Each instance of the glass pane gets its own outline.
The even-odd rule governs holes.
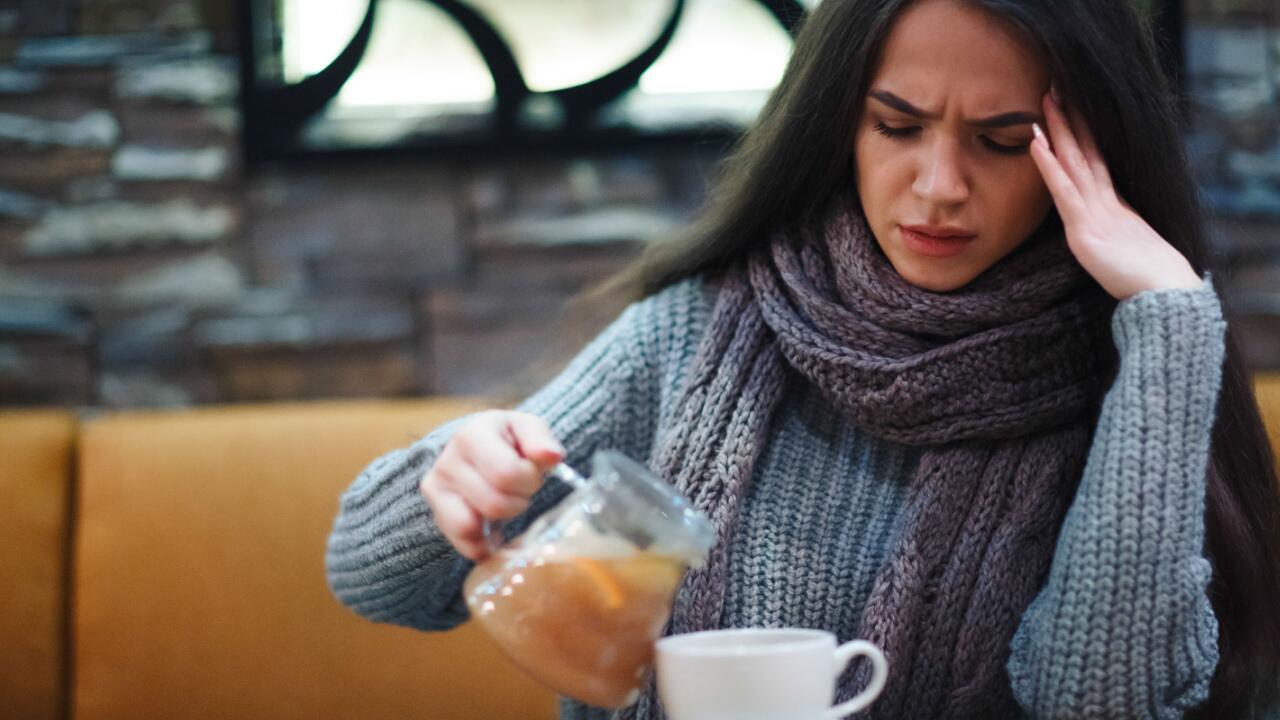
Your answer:
[[[770,90],[780,79],[791,49],[791,40],[787,32],[759,3],[752,0],[690,0],[683,19],[671,46],[641,80],[640,89],[646,93],[722,92],[748,90]]]
[[[495,83],[477,48],[459,24],[430,0],[380,0],[367,53],[335,99],[304,124],[299,141],[304,148],[385,147],[411,143],[488,142],[499,137],[537,137],[565,129],[565,111],[549,93],[597,80],[633,59],[660,36],[676,0],[470,0],[466,5],[489,21],[505,41],[533,95],[515,108],[512,124],[495,124]],[[578,117],[586,126],[575,126],[575,137],[588,138],[593,129],[648,135],[675,132],[738,131],[751,122],[780,78],[791,51],[791,37],[759,0],[688,0],[672,40],[634,87],[600,108],[598,114]],[[279,55],[261,61],[260,68],[279,67],[278,83],[296,83],[326,68],[350,43],[367,10],[368,0],[254,0],[274,9],[269,15],[279,18]],[[810,9],[818,0],[801,0]]]
[[[441,10],[421,0],[381,0],[366,56],[335,100],[339,107],[357,107],[470,104],[489,101],[493,94],[493,81],[478,51],[454,20]],[[310,13],[293,12],[297,22],[291,27],[286,16],[285,69],[293,68],[295,78],[320,71],[348,44],[366,9],[367,0],[328,0],[322,13],[314,11],[314,2],[309,4]],[[288,0],[294,6],[303,0]]]
[[[673,4],[670,0],[472,0],[470,4],[487,16],[509,42],[529,88],[538,93],[585,83],[628,61],[651,44],[667,21]]]
[[[321,70],[342,51],[356,31],[367,8],[368,0],[328,0],[325,12],[317,12],[314,0],[279,0],[282,27],[281,38],[281,64],[284,82],[295,83]]]

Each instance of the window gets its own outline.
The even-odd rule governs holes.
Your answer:
[[[752,120],[780,78],[791,49],[791,31],[815,0],[344,0],[249,0],[246,138],[251,159],[369,149],[512,147],[571,141],[576,145],[599,141],[737,134]]]

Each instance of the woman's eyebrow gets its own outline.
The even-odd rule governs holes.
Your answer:
[[[1041,122],[1040,116],[1036,113],[1020,111],[1015,111],[998,114],[990,117],[975,120],[967,121],[971,126],[986,128],[1000,128],[1032,123]],[[938,119],[938,114],[926,112],[890,92],[883,90],[871,90],[867,95],[894,109],[914,117],[926,119]]]

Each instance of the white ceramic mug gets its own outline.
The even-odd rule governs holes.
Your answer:
[[[669,636],[656,643],[656,666],[658,694],[670,720],[834,720],[866,708],[882,692],[887,676],[887,663],[881,651],[869,641],[855,640],[836,647],[836,637],[829,632],[803,629],[745,629],[710,631]],[[871,680],[861,694],[835,707],[831,706],[837,679],[855,656],[869,657],[873,668]]]

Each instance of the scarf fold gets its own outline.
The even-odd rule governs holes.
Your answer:
[[[1013,633],[1048,573],[1057,535],[1082,471],[1104,370],[1100,361],[1107,307],[1104,296],[1072,258],[1060,231],[1044,228],[960,291],[936,294],[908,284],[885,258],[855,204],[846,198],[828,211],[820,227],[777,235],[727,273],[672,418],[659,432],[650,465],[710,517],[718,537],[705,566],[688,572],[677,595],[669,630],[672,634],[719,628],[728,578],[728,556],[747,484],[769,437],[770,420],[789,382],[810,382],[859,428],[881,439],[924,448],[908,490],[905,519],[862,612],[858,635],[882,647],[891,670],[882,696],[861,716],[875,718],[981,718],[1018,716],[1005,668]],[[845,700],[864,686],[870,668],[856,663],[841,679],[837,697]],[[619,716],[661,718],[654,691]]]

